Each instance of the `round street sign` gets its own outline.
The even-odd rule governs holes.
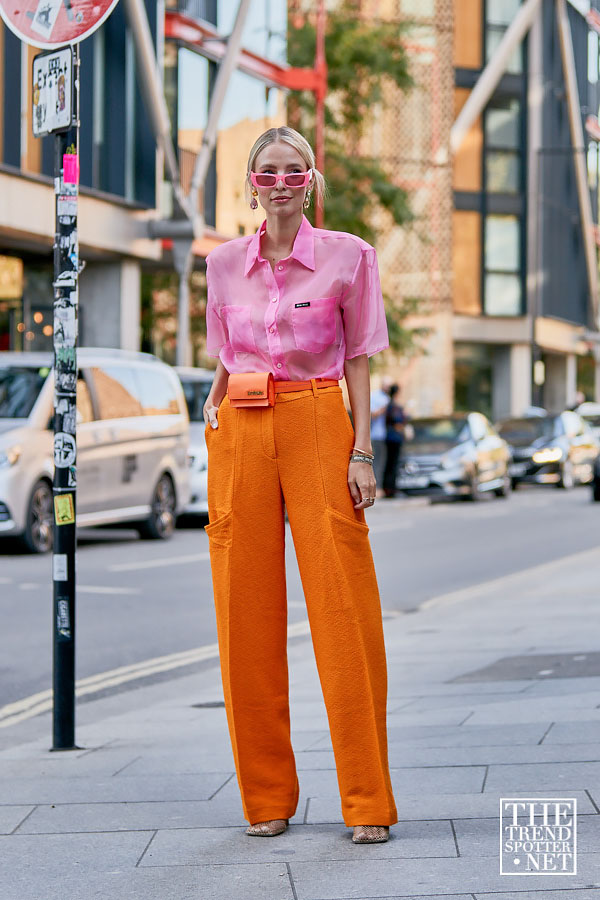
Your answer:
[[[0,14],[8,27],[24,42],[35,47],[52,49],[79,42],[95,31],[111,13],[118,0],[0,0]]]

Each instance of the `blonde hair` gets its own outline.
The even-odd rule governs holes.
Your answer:
[[[252,147],[249,154],[245,183],[246,198],[249,202],[251,198],[251,188],[250,173],[253,169],[258,154],[267,146],[272,143],[283,142],[288,144],[296,149],[303,159],[307,167],[313,169],[313,176],[309,186],[314,188],[315,199],[316,203],[322,204],[326,191],[325,180],[321,172],[317,170],[314,152],[311,146],[304,136],[294,129],[288,126],[272,127],[259,136]]]

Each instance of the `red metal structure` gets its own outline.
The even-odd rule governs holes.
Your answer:
[[[316,95],[316,125],[315,152],[317,168],[323,173],[325,163],[324,144],[324,113],[327,88],[327,67],[325,55],[325,33],[326,17],[324,0],[318,0],[316,31],[316,52],[314,68],[294,68],[274,62],[245,49],[240,50],[239,70],[256,78],[271,86],[292,90],[310,90]],[[174,10],[165,10],[165,38],[175,40],[192,51],[200,52],[207,58],[218,63],[225,55],[226,43],[216,30],[206,23],[200,22]],[[316,205],[315,223],[318,228],[323,226],[323,210],[321,205]]]

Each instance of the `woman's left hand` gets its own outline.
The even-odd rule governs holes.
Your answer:
[[[350,461],[348,469],[348,483],[350,491],[354,501],[354,509],[360,509],[367,508],[372,506],[376,497],[376,481],[372,465],[363,461]]]

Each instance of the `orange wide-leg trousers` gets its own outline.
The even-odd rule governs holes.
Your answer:
[[[318,389],[314,379],[310,390],[276,393],[274,407],[251,408],[231,407],[226,394],[218,410],[218,429],[207,426],[209,524],[205,526],[209,542],[222,679],[227,719],[245,818],[251,823],[294,816],[299,798],[299,785],[290,735],[287,650],[287,605],[284,548],[284,504],[287,511],[305,597],[315,656],[330,728],[345,825],[391,825],[398,821],[389,772],[386,723],[387,674],[381,606],[364,510],[355,510],[347,479],[349,457],[355,436],[338,385]]]

